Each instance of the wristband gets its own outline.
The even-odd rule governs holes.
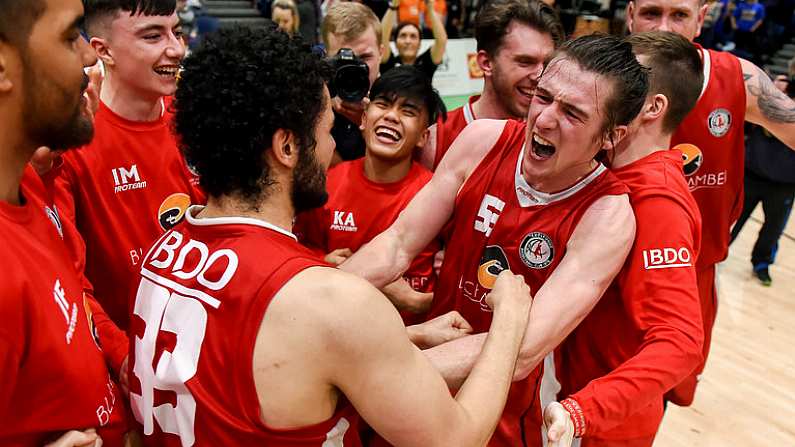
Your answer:
[[[581,438],[586,433],[586,425],[584,416],[581,408],[578,402],[571,398],[567,398],[559,402],[566,410],[569,414],[574,426],[574,437]]]

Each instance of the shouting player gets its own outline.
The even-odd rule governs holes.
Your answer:
[[[698,100],[703,80],[701,62],[697,49],[682,36],[667,32],[636,33],[628,38],[641,63],[651,69],[649,92],[642,111],[630,127],[629,135],[618,147],[611,161],[611,171],[630,188],[630,197],[638,225],[633,248],[621,271],[594,309],[556,351],[556,371],[562,386],[562,403],[571,414],[576,436],[583,437],[582,446],[651,446],[663,416],[663,394],[689,375],[702,359],[703,332],[695,266],[700,243],[701,218],[682,171],[682,152],[668,149],[672,133]]]
[[[3,249],[0,297],[0,445],[37,447],[52,442],[54,446],[63,447],[100,445],[121,446],[126,428],[125,413],[119,389],[112,380],[90,325],[90,310],[83,294],[83,283],[63,240],[68,231],[61,223],[48,191],[38,175],[27,165],[37,147],[69,148],[90,142],[93,130],[83,93],[89,82],[82,69],[95,64],[96,58],[80,33],[84,7],[79,0],[38,0],[23,2],[0,0],[0,175],[0,243]]]
[[[564,44],[540,76],[526,121],[476,120],[461,133],[429,183],[420,191],[392,226],[340,266],[362,275],[378,286],[394,280],[450,218],[454,227],[435,292],[432,314],[458,310],[477,332],[486,331],[493,318],[485,299],[498,273],[504,270],[522,274],[536,295],[523,343],[517,374],[522,380],[514,384],[503,416],[490,446],[541,445],[541,404],[538,393],[542,372],[539,362],[584,318],[618,272],[630,248],[634,234],[634,221],[625,186],[595,159],[601,150],[612,151],[627,133],[627,127],[641,109],[647,93],[647,75],[635,57],[629,44],[611,36],[586,36]],[[483,334],[463,338],[426,351],[453,388],[466,376],[483,343]]]
[[[531,294],[519,276],[502,273],[487,301],[494,314],[494,325],[472,374],[453,400],[442,379],[422,353],[411,344],[397,312],[387,299],[364,280],[330,267],[297,242],[290,230],[295,213],[325,203],[325,173],[334,152],[331,99],[324,84],[324,62],[274,27],[262,29],[235,28],[209,37],[187,60],[176,99],[176,127],[188,159],[200,174],[200,183],[209,196],[208,205],[189,208],[185,223],[161,236],[144,259],[132,323],[133,356],[130,400],[148,441],[164,446],[206,445],[358,446],[355,412],[394,445],[482,445],[489,438],[503,408],[530,307]]]
[[[478,12],[475,23],[475,36],[477,43],[477,65],[483,73],[484,87],[481,94],[471,97],[467,104],[451,112],[445,120],[440,119],[431,128],[430,141],[421,153],[421,162],[430,169],[435,170],[444,155],[463,128],[477,118],[494,119],[525,119],[535,86],[546,59],[564,39],[564,31],[554,10],[543,2],[536,0],[497,0],[486,2]]]
[[[684,152],[685,161],[684,168],[688,184],[702,214],[703,230],[702,248],[696,266],[705,336],[704,362],[708,354],[717,307],[715,265],[727,257],[730,235],[730,228],[740,215],[743,203],[742,192],[744,169],[744,141],[743,128],[745,120],[760,125],[790,147],[795,149],[795,102],[775,87],[768,75],[752,63],[728,53],[698,48],[703,61],[704,83],[697,105],[680,125],[672,137],[672,144],[689,143],[689,150]],[[699,35],[708,6],[702,0],[634,0],[628,4],[627,24],[631,33],[656,30],[676,32],[691,41]],[[667,399],[679,405],[688,405],[692,402],[699,377],[703,369],[703,362],[687,379],[668,394]]]

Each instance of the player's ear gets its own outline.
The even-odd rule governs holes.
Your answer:
[[[0,41],[0,93],[5,93],[10,91],[13,87],[13,83],[9,76],[9,67],[12,49],[8,43]]]
[[[418,149],[424,149],[427,144],[428,140],[430,136],[430,129],[426,128],[422,133],[416,145],[417,150]]]
[[[630,1],[627,5],[626,16],[626,26],[629,33],[633,33],[633,28],[634,16],[633,16],[636,5],[635,5],[634,1]]]
[[[667,112],[669,105],[668,99],[665,95],[659,94],[653,94],[647,101],[643,109],[644,118],[648,120],[656,120],[662,118]]]
[[[282,165],[283,167],[291,169],[297,165],[299,157],[297,141],[292,131],[280,128],[275,131],[272,138],[271,147],[271,153],[276,162]]]
[[[479,50],[476,57],[477,62],[479,67],[485,76],[491,76],[493,72],[493,67],[491,59],[487,52],[484,50]]]
[[[613,151],[617,148],[620,143],[626,136],[628,132],[628,125],[619,125],[621,126],[616,126],[605,134],[605,135],[601,149],[609,151]]]
[[[115,64],[115,60],[113,56],[110,48],[107,44],[107,41],[103,38],[94,36],[90,38],[89,44],[95,52],[99,60],[106,66],[112,66]]]

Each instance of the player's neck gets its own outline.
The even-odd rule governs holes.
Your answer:
[[[660,151],[668,150],[670,146],[671,134],[662,133],[657,126],[652,128],[648,127],[640,129],[626,141],[619,145],[619,147],[610,163],[610,168],[621,168],[637,161],[653,153]]]
[[[112,72],[109,71],[103,81],[100,93],[100,99],[107,107],[117,115],[127,120],[137,122],[149,122],[158,120],[163,114],[163,109],[162,97],[155,95],[147,95],[139,91],[133,89],[114,77]]]
[[[251,218],[267,222],[291,233],[295,213],[289,194],[283,194],[278,191],[274,190],[255,206],[239,197],[226,195],[222,196],[212,196],[208,197],[207,205],[197,217],[202,218],[237,217]]]
[[[20,132],[7,131],[11,129],[22,129],[22,127],[6,121],[5,124],[11,124],[5,127],[0,135],[0,200],[15,205],[20,205],[20,183],[25,166],[28,162],[32,153],[32,148],[28,151],[24,150],[24,143],[21,139]]]
[[[417,59],[416,53],[414,57],[410,57],[400,56],[399,54],[399,60],[400,58],[402,64],[405,65],[414,65]]]
[[[385,160],[374,156],[368,152],[364,159],[364,174],[367,179],[375,183],[394,183],[403,180],[408,174],[411,168],[412,160],[411,156],[398,161],[390,160]]]
[[[480,97],[472,105],[472,110],[476,119],[499,119],[522,118],[512,116],[508,110],[499,99],[498,94],[490,83],[484,83],[484,89]]]
[[[581,164],[573,166],[565,171],[559,172],[552,176],[546,176],[536,177],[526,174],[530,169],[525,169],[526,157],[522,164],[521,174],[528,185],[536,191],[548,194],[555,194],[566,190],[574,186],[594,171],[598,167],[599,162],[594,160]]]

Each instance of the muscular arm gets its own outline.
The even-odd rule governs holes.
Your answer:
[[[763,127],[786,145],[795,151],[795,102],[776,87],[765,72],[749,61],[740,58],[746,90],[746,120]]]
[[[561,262],[539,291],[534,294],[534,301],[519,358],[515,378],[520,379],[526,377],[541,361],[552,350],[574,329],[593,307],[621,268],[631,247],[635,232],[635,220],[627,196],[605,196],[595,202],[584,214],[567,245],[566,254]],[[482,333],[452,341],[424,352],[450,385],[454,386],[466,377],[483,343]]]
[[[434,8],[434,0],[433,0],[429,0],[427,4],[427,15],[430,19],[432,32],[434,39],[434,43],[431,49],[431,58],[434,64],[439,65],[443,60],[443,56],[445,51],[448,38],[445,28],[440,18]],[[444,0],[435,0],[436,1],[446,1]]]
[[[291,362],[303,362],[307,354],[312,356],[306,365],[299,364],[301,371],[286,387],[317,386],[320,390],[327,384],[340,390],[370,425],[393,445],[462,446],[484,445],[490,437],[503,410],[530,303],[529,291],[522,280],[507,273],[502,279],[502,297],[494,308],[494,321],[480,358],[471,375],[454,399],[441,378],[417,348],[410,343],[398,314],[376,289],[360,279],[344,273],[324,268],[310,268],[299,274],[279,292],[265,316],[259,337],[260,341],[272,339],[266,332],[276,330],[280,341],[292,355],[283,360],[284,367],[291,368]],[[264,419],[273,425],[271,413],[281,416],[297,409],[271,407],[272,400],[263,399]],[[294,407],[298,401],[286,398],[281,406]],[[255,374],[267,375],[258,370],[255,356]],[[322,400],[325,396],[318,392],[315,399]],[[279,389],[275,395],[285,398]],[[283,420],[277,426],[291,422]]]
[[[636,241],[625,265],[618,277],[619,288],[626,312],[633,324],[643,335],[638,351],[609,374],[595,379],[570,397],[578,403],[583,415],[584,426],[579,429],[589,434],[604,433],[656,400],[658,403],[665,392],[680,382],[697,366],[702,357],[703,332],[700,305],[694,265],[651,269],[645,269],[643,252],[655,249],[672,248],[678,251],[687,250],[689,260],[696,260],[695,248],[699,238],[693,216],[680,206],[665,198],[650,198],[632,202],[638,220]],[[564,367],[577,368],[576,363]]]
[[[499,138],[505,125],[505,121],[488,120],[478,120],[464,129],[451,147],[432,178],[412,200],[389,228],[360,249],[350,258],[338,267],[342,270],[348,271],[366,279],[379,288],[396,280],[408,267],[417,254],[426,247],[439,232],[452,215],[457,194],[469,175]]]

